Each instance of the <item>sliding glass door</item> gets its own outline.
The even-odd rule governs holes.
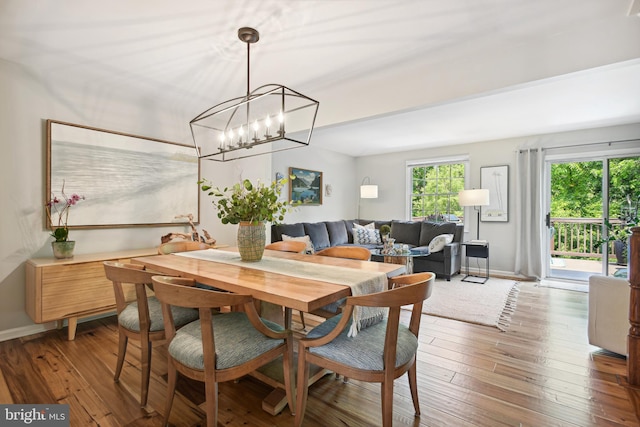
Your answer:
[[[547,274],[548,278],[582,281],[586,281],[590,275],[597,274],[626,276],[627,270],[626,260],[627,244],[626,234],[630,224],[637,222],[637,210],[640,199],[640,156],[619,157],[605,155],[587,159],[573,160],[569,158],[549,160],[548,165],[549,210],[547,216],[549,256],[547,258]]]

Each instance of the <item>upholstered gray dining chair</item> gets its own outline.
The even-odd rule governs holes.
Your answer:
[[[155,294],[162,303],[166,333],[169,341],[168,352],[168,383],[163,426],[167,425],[174,397],[178,372],[187,377],[205,383],[205,396],[206,426],[217,427],[218,399],[218,383],[237,379],[282,356],[286,396],[292,413],[295,401],[293,386],[294,371],[293,360],[293,338],[290,330],[284,330],[277,324],[261,319],[256,311],[253,298],[247,295],[211,291],[195,287],[195,282],[191,279],[161,276],[153,276]],[[179,307],[198,309],[200,318],[177,330],[171,310]],[[242,311],[223,313],[211,310],[224,306],[242,306]]]
[[[433,282],[435,278],[435,273],[416,273],[389,279],[392,289],[378,293],[352,297],[347,297],[342,314],[332,317],[309,332],[306,337],[299,340],[297,395],[295,426],[301,426],[304,417],[308,392],[309,368],[311,364],[321,367],[355,380],[381,383],[383,426],[388,427],[392,426],[393,410],[393,394],[394,380],[408,372],[409,385],[416,415],[420,414],[417,383],[416,360],[420,322],[423,301],[431,295]],[[388,307],[388,315],[385,320],[361,330],[355,337],[348,337],[354,306]],[[406,326],[400,322],[401,307],[413,304],[409,325]]]
[[[362,247],[352,246],[335,246],[333,247],[326,248],[315,253],[316,256],[323,256],[364,261],[370,260],[371,254],[368,249]],[[313,314],[320,317],[327,318],[333,317],[341,312],[341,308],[345,300],[342,299],[333,303],[329,304],[311,312]],[[300,318],[303,330],[306,330],[306,324],[303,312],[300,312]]]
[[[159,273],[145,270],[143,265],[128,264],[112,261],[104,261],[104,268],[107,279],[112,281],[115,296],[119,339],[117,363],[113,381],[118,382],[123,366],[129,338],[139,340],[141,349],[141,395],[140,400],[141,406],[145,406],[147,402],[150,374],[152,346],[152,341],[160,341],[165,339],[165,333],[160,302],[153,296],[147,295],[147,287],[152,285],[152,276]],[[181,326],[199,318],[197,310],[192,309],[176,308],[172,314],[176,325]]]

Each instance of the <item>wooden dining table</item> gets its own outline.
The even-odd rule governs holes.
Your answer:
[[[191,278],[200,283],[231,292],[251,295],[262,303],[261,316],[289,328],[291,324],[291,309],[310,312],[345,297],[350,296],[352,291],[350,286],[325,281],[320,277],[312,279],[276,272],[266,271],[259,269],[259,263],[248,262],[238,265],[187,256],[172,254],[131,258],[132,262],[142,264],[147,268],[169,275]],[[281,258],[303,263],[311,263],[359,270],[364,272],[384,274],[390,277],[405,273],[403,265],[365,261],[265,250],[264,257]],[[263,402],[263,409],[275,415],[287,405],[281,378],[276,378],[271,382],[273,375],[262,375],[258,372],[256,376],[276,388]],[[221,250],[237,253],[237,248],[229,247]],[[324,374],[316,371],[314,378],[319,378]]]

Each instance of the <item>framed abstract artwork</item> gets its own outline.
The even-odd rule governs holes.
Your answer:
[[[46,199],[60,195],[63,184],[67,196],[75,193],[84,197],[83,201],[74,206],[68,218],[68,228],[130,227],[135,226],[163,226],[189,223],[187,215],[191,214],[194,223],[199,223],[199,161],[193,146],[51,120],[47,120],[47,168]]]
[[[508,222],[509,191],[509,168],[507,164],[503,166],[481,167],[481,188],[489,190],[489,205],[481,207],[481,221],[490,222]]]
[[[322,205],[323,189],[323,176],[322,172],[290,167],[289,170],[289,175],[295,177],[290,179],[289,192],[289,200],[293,202],[299,202],[303,205]]]

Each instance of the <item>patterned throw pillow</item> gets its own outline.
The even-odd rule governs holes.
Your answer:
[[[282,240],[285,241],[301,241],[307,244],[305,251],[306,254],[314,254],[315,250],[312,242],[309,236],[307,235],[299,237],[294,237],[284,234],[282,234]]]
[[[354,224],[353,224],[356,229],[367,229],[374,230],[375,228],[375,223],[373,222],[370,223],[365,225],[361,225],[359,224],[354,222]]]
[[[429,246],[430,253],[434,253],[437,252],[442,251],[445,246],[453,241],[453,234],[442,234],[433,238],[430,243]]]
[[[354,244],[367,245],[381,245],[382,242],[379,230],[375,229],[360,228],[354,227],[352,231],[353,231],[354,240]]]

